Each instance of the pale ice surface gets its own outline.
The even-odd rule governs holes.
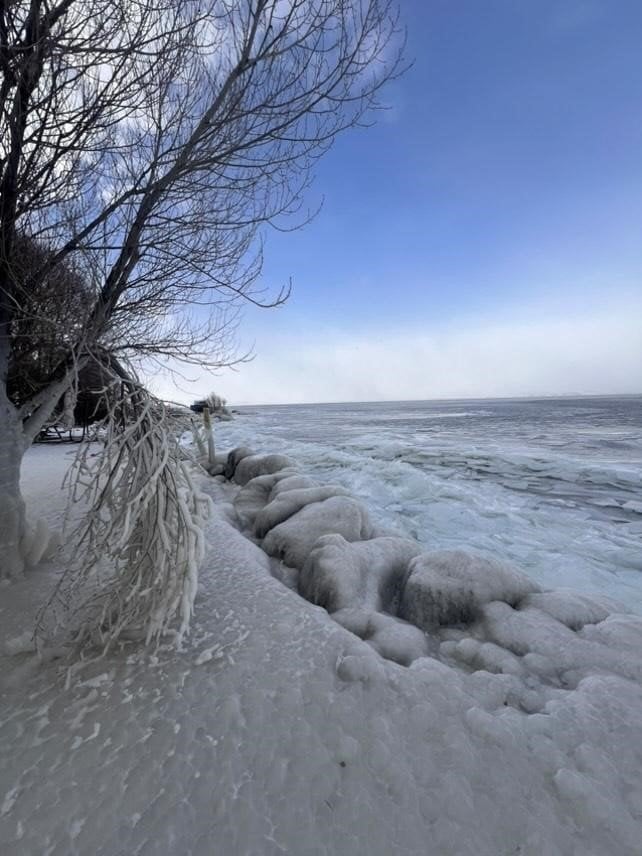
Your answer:
[[[642,396],[568,399],[431,402],[244,407],[234,421],[217,427],[218,443],[230,447],[246,444],[265,451],[285,453],[321,482],[341,485],[366,503],[374,523],[424,543],[426,550],[471,548],[493,559],[508,562],[547,588],[569,587],[581,592],[607,594],[642,614]]]
[[[37,664],[24,633],[56,573],[51,563],[2,591],[0,618],[0,854],[55,854],[204,854],[340,854],[349,856],[403,854],[507,856],[639,854],[642,832],[642,621],[600,595],[578,597],[573,590],[551,591],[501,563],[480,561],[462,536],[457,546],[466,552],[430,554],[429,546],[369,531],[364,514],[358,541],[327,534],[308,547],[309,533],[328,519],[326,504],[347,499],[309,493],[310,502],[282,522],[265,518],[266,537],[290,522],[281,544],[306,545],[291,554],[293,584],[341,598],[326,604],[333,615],[284,586],[272,574],[275,561],[255,542],[254,522],[272,500],[315,486],[305,467],[260,475],[243,486],[202,478],[216,502],[191,634],[180,653],[165,645],[153,653],[131,646],[79,671],[67,690],[57,662]],[[33,510],[45,502],[49,526],[56,525],[57,489],[65,447],[28,452],[24,485]],[[469,607],[432,615],[427,634],[398,615],[411,573],[427,569],[428,588],[447,604]]]

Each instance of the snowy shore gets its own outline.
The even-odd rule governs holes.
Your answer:
[[[451,616],[442,585],[439,614],[423,608],[409,623],[392,614],[386,588],[364,589],[360,549],[379,534],[361,511],[352,520],[366,540],[331,541],[313,563],[294,522],[307,505],[287,494],[283,470],[254,480],[248,463],[237,484],[203,478],[203,486],[215,499],[192,633],[183,651],[117,652],[88,668],[66,692],[56,663],[37,665],[24,635],[56,569],[47,566],[1,593],[0,846],[2,854],[279,854],[538,854],[637,854],[642,836],[642,738],[641,619],[614,611],[606,600],[540,592],[516,573],[475,591],[451,578],[449,592],[466,590],[470,611]],[[65,452],[62,448],[30,451],[25,483],[32,510],[39,496],[52,524]],[[397,578],[385,569],[416,562],[419,579],[435,587],[435,570],[384,538],[391,551],[377,579]],[[275,578],[298,587],[305,566],[309,598],[322,600],[351,630]],[[334,571],[338,559],[356,569],[355,586],[344,590]],[[336,493],[315,504],[339,503],[344,522],[351,499]],[[428,647],[408,657],[408,644],[418,645],[418,632]],[[250,528],[272,557],[247,537]],[[417,630],[427,614],[431,624]]]

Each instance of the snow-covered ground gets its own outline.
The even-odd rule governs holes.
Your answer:
[[[605,599],[539,592],[526,577],[490,566],[483,585],[470,584],[465,560],[442,570],[393,540],[365,559],[368,541],[331,540],[305,565],[308,582],[282,568],[278,555],[300,563],[310,531],[340,517],[347,538],[352,525],[365,537],[379,534],[349,497],[326,498],[322,523],[307,509],[304,481],[274,491],[280,477],[242,485],[202,479],[216,501],[191,636],[181,653],[165,647],[154,653],[128,648],[80,671],[67,690],[58,663],[38,664],[29,649],[27,631],[57,569],[49,564],[0,592],[0,854],[35,854],[208,854],[332,854],[575,855],[639,854],[642,831],[642,619],[615,611]],[[55,525],[59,482],[69,447],[31,449],[25,468],[25,490],[33,514],[44,511]],[[375,568],[378,581],[398,570],[411,563],[421,608],[396,604],[412,625],[384,608],[383,592],[362,584],[364,569]],[[276,568],[290,585],[308,585],[307,596],[327,603],[335,618],[273,577]],[[242,519],[273,558],[229,523]],[[337,577],[337,554],[356,576],[346,581]],[[304,527],[293,526],[297,504],[307,516]],[[426,621],[435,632],[421,633],[415,625]],[[247,464],[240,482],[255,473]]]

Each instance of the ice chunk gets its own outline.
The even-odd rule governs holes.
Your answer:
[[[443,642],[440,650],[457,660],[461,661],[475,671],[481,670],[493,673],[511,674],[519,676],[524,675],[526,671],[519,658],[506,649],[492,642],[482,642],[469,637],[459,642]]]
[[[336,672],[341,681],[352,682],[357,681],[367,685],[382,679],[385,675],[382,662],[373,652],[368,652],[367,645],[359,648],[355,645],[354,649],[349,649],[337,659]]]
[[[286,520],[306,506],[314,503],[321,502],[333,496],[345,496],[349,495],[347,490],[337,486],[315,486],[290,489],[279,494],[257,514],[254,525],[254,530],[257,537],[262,538],[266,535],[268,531]],[[271,492],[272,496],[278,488],[278,482]],[[293,481],[294,477],[282,480],[286,482]]]
[[[483,627],[493,641],[516,654],[522,656],[534,653],[550,658],[563,668],[567,668],[570,664],[568,656],[560,657],[563,652],[567,654],[576,637],[575,633],[555,618],[534,607],[516,610],[506,603],[490,603],[483,608]]]
[[[497,600],[515,604],[528,594],[537,591],[538,587],[525,575],[501,563],[461,551],[438,551],[418,556],[410,563],[409,575],[402,594],[399,615],[425,630],[430,630],[441,624],[465,623],[474,620],[483,604]]]
[[[293,466],[293,461],[284,455],[274,454],[266,455],[248,455],[242,458],[238,463],[235,469],[233,478],[236,483],[243,486],[256,477],[267,474],[272,474]]]
[[[274,485],[275,481],[275,475],[266,475],[254,479],[244,486],[238,493],[234,499],[234,507],[240,522],[243,527],[252,527],[257,514],[266,504],[269,493]]]
[[[199,458],[201,464],[208,473],[212,476],[221,476],[225,479],[225,475],[228,465],[229,455],[223,454],[225,455],[215,455],[213,462],[210,464],[208,459]]]
[[[636,615],[614,614],[609,616],[603,621],[594,626],[585,626],[580,635],[584,638],[597,641],[610,647],[617,651],[627,652],[639,658],[642,647],[642,619]]]
[[[405,666],[409,666],[416,659],[426,656],[429,652],[428,641],[424,632],[415,626],[392,616],[374,612],[368,626],[369,635],[366,641],[383,657]]]
[[[421,552],[421,546],[416,542],[396,537],[383,537],[351,543],[339,535],[327,535],[319,539],[311,552],[299,578],[299,592],[307,599],[326,608],[330,613],[343,608],[367,605],[369,609],[395,611],[399,594],[406,576],[410,560]]]
[[[365,641],[383,657],[408,667],[417,658],[426,656],[429,652],[429,644],[426,635],[415,626],[393,616],[359,608],[344,608],[333,613],[332,618],[339,624]]]
[[[577,630],[588,624],[593,624],[603,621],[611,612],[624,611],[616,603],[605,597],[585,595],[568,589],[558,589],[529,595],[522,603],[522,607],[532,606],[545,612],[573,630]]]
[[[307,506],[284,522],[272,529],[263,541],[263,548],[270,555],[282,559],[288,565],[301,569],[317,540],[320,536],[335,533],[341,535],[348,541],[361,540],[370,536],[372,528],[367,510],[353,498],[334,496],[326,500]]]
[[[521,655],[526,666],[530,666],[531,655],[536,654],[555,664],[557,678],[562,686],[577,686],[584,677],[596,672],[610,673],[638,681],[642,678],[642,665],[639,658],[639,653],[642,642],[642,620],[636,616],[617,616],[595,625],[588,625],[585,631],[575,632],[561,622],[539,609],[532,607],[516,610],[505,603],[493,602],[483,607],[483,628],[491,640],[516,654]],[[609,634],[608,626],[622,627],[622,621],[627,629],[622,633]],[[622,643],[626,640],[630,642],[629,651]]]

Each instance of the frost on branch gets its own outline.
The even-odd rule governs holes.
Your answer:
[[[80,504],[87,509],[71,533],[74,555],[39,621],[38,633],[42,641],[50,611],[57,627],[73,633],[76,651],[95,644],[105,651],[117,640],[137,638],[155,642],[177,622],[176,636],[179,643],[189,627],[197,586],[198,568],[204,553],[203,527],[209,513],[210,499],[198,490],[193,473],[193,463],[185,457],[162,404],[133,382],[118,382],[118,395],[109,394],[108,417],[100,424],[105,436],[103,448],[87,442],[81,446],[68,477],[72,510]]]

